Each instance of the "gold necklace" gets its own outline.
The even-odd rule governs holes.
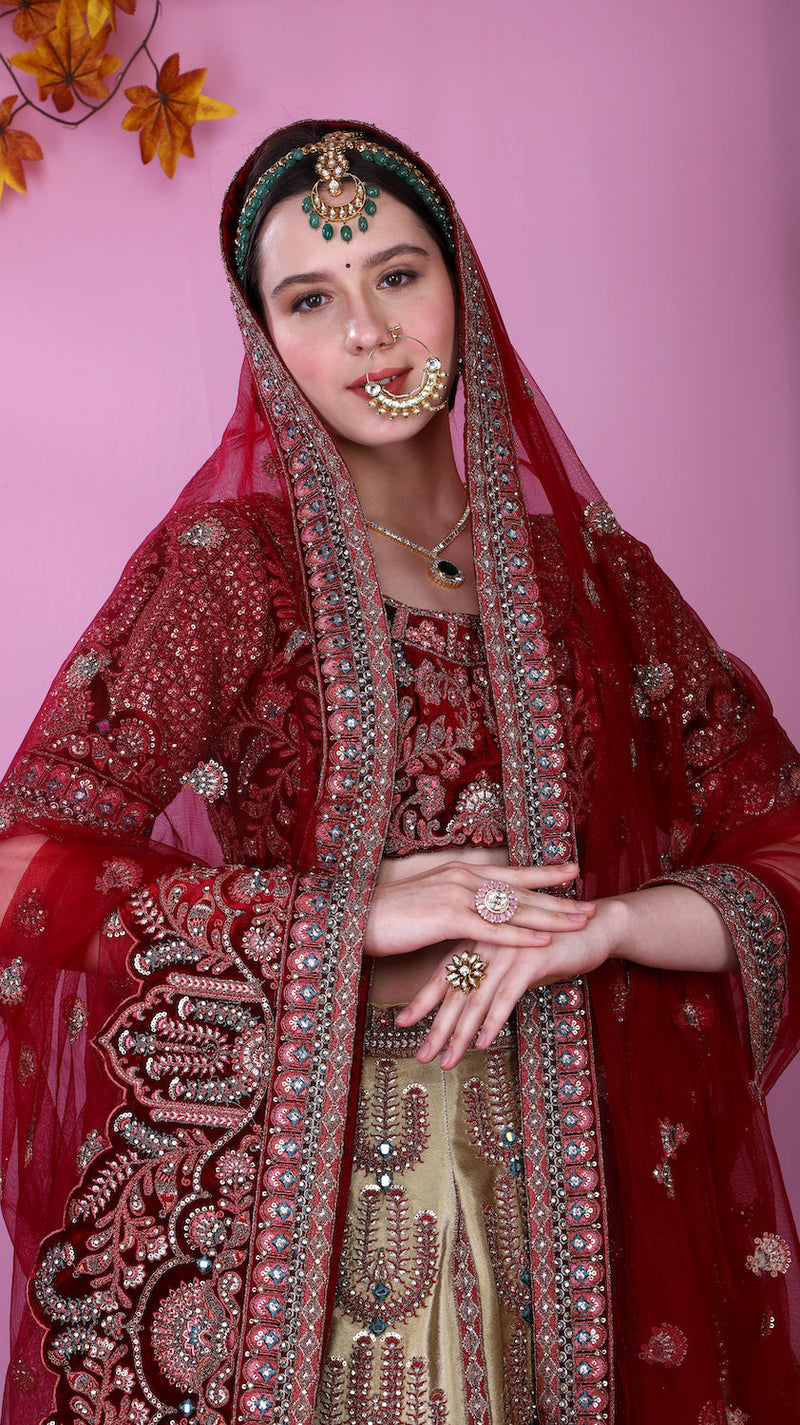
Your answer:
[[[367,528],[379,533],[385,537],[419,554],[428,560],[428,576],[433,582],[452,589],[464,583],[465,575],[462,569],[451,560],[439,558],[442,552],[460,533],[465,526],[470,516],[470,505],[468,500],[465,508],[457,523],[443,539],[429,549],[373,521],[365,520]]]

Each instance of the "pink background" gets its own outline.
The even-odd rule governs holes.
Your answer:
[[[196,161],[180,160],[175,182],[139,162],[136,138],[120,130],[124,99],[74,133],[25,115],[46,151],[44,163],[30,166],[27,199],[5,190],[0,213],[2,440],[0,549],[1,647],[0,762],[9,761],[57,666],[118,576],[122,563],[216,443],[234,400],[241,351],[217,254],[216,221],[225,182],[265,131],[305,115],[369,119],[410,140],[443,175],[476,242],[515,342],[622,522],[647,541],[722,643],[747,659],[772,694],[778,717],[800,739],[797,656],[800,406],[797,267],[800,115],[794,80],[800,48],[800,11],[792,0],[535,0],[405,0],[399,7],[352,0],[168,0],[153,43],[159,61],[178,48],[184,67],[208,65],[207,92],[238,107],[236,118],[195,128]],[[772,1096],[772,1117],[795,1207],[800,1211],[800,1161],[794,1105],[800,1071],[793,1069]],[[118,20],[121,41],[152,15],[151,0],[139,0],[139,18]],[[0,47],[7,55],[22,47],[0,20]],[[150,82],[142,61],[128,82]]]

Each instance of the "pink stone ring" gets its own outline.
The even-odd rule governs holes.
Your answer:
[[[483,884],[478,890],[475,896],[475,906],[478,914],[486,921],[494,924],[505,923],[511,919],[518,907],[517,896],[511,887],[502,882],[492,881]]]

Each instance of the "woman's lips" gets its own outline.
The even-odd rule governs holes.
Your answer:
[[[347,388],[364,399],[369,400],[366,391],[367,382],[380,384],[385,389],[395,395],[402,394],[402,386],[412,368],[384,368],[370,373],[368,378],[364,376]]]

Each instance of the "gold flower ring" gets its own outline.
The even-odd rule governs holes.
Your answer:
[[[445,968],[445,976],[451,986],[467,994],[477,987],[484,978],[487,970],[486,963],[475,953],[463,952],[454,956]]]

